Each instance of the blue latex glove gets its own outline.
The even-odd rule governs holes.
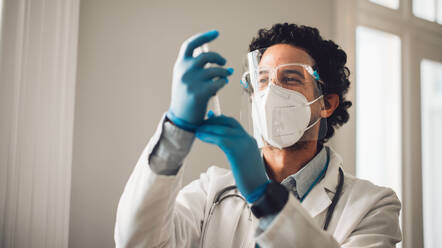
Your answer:
[[[217,145],[223,150],[229,162],[238,188],[241,193],[249,203],[253,203],[263,195],[269,180],[265,171],[264,163],[255,139],[249,135],[237,121],[233,118],[222,115],[216,116],[209,112],[209,118],[201,124],[196,131],[196,137],[205,142]]]
[[[190,131],[195,131],[198,126],[203,122],[209,99],[221,88],[228,82],[227,77],[233,73],[232,67],[227,69],[220,67],[203,68],[208,63],[213,63],[223,66],[227,62],[222,56],[214,52],[203,53],[196,57],[192,57],[194,49],[202,45],[215,39],[219,35],[218,31],[214,30],[201,34],[195,35],[184,42],[181,48],[173,70],[173,78],[171,102],[167,116],[174,124],[183,129]]]

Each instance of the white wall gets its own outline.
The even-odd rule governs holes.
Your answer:
[[[86,0],[81,2],[78,56],[78,62],[72,179],[70,226],[70,247],[113,247],[113,232],[116,207],[124,186],[142,150],[153,133],[161,116],[169,106],[172,69],[179,47],[183,40],[195,33],[215,28],[222,34],[210,49],[221,52],[236,71],[228,86],[219,94],[223,113],[239,117],[240,90],[239,81],[243,57],[247,51],[248,44],[259,28],[268,27],[277,22],[294,22],[318,27],[325,38],[331,38],[333,27],[333,4],[332,0],[278,1],[256,1],[252,0],[234,1],[174,1],[168,0],[146,1]],[[211,164],[227,167],[227,162],[223,154],[215,147],[196,142],[186,161],[189,165],[185,175],[185,183],[195,178]]]

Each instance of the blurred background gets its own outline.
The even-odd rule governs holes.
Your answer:
[[[112,247],[116,208],[125,184],[141,153],[169,105],[173,65],[182,42],[193,34],[213,29],[220,30],[220,37],[210,45],[210,49],[221,53],[235,70],[229,84],[219,94],[222,113],[239,118],[241,88],[239,84],[243,61],[250,42],[260,28],[269,28],[275,23],[286,22],[318,27],[324,39],[332,39],[347,52],[352,85],[347,97],[354,104],[350,111],[350,121],[339,129],[329,145],[342,155],[346,172],[394,189],[403,202],[402,217],[403,247],[442,247],[442,238],[437,231],[442,224],[442,162],[437,156],[442,146],[442,0],[343,0],[213,1],[191,0],[187,1],[157,0],[0,0],[0,79],[0,247]],[[211,165],[229,168],[224,154],[215,147],[196,141],[186,161],[185,184],[195,179]]]

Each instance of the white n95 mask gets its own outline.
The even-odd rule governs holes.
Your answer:
[[[311,118],[311,109],[310,105],[323,97],[322,95],[309,103],[304,95],[296,91],[284,88],[274,84],[269,84],[266,89],[255,93],[252,102],[252,115],[254,134],[255,138],[258,142],[259,146],[262,147],[262,139],[272,146],[281,149],[291,146],[298,142],[305,132],[321,120],[320,118],[309,125]]]
[[[327,133],[327,119],[320,116],[320,112],[324,107],[322,90],[325,86],[318,73],[310,64],[300,63],[299,58],[290,58],[284,55],[276,45],[267,48],[263,48],[252,51],[247,54],[244,73],[241,79],[241,84],[243,91],[240,116],[241,123],[255,138],[260,148],[267,144],[280,149],[289,147],[300,141],[314,141],[323,140]],[[319,123],[319,133],[306,131]],[[311,95],[318,96],[315,100]]]

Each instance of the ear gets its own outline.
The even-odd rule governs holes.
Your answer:
[[[339,105],[339,96],[336,94],[329,94],[324,96],[324,107],[321,111],[321,116],[322,118],[326,118],[330,117]]]

